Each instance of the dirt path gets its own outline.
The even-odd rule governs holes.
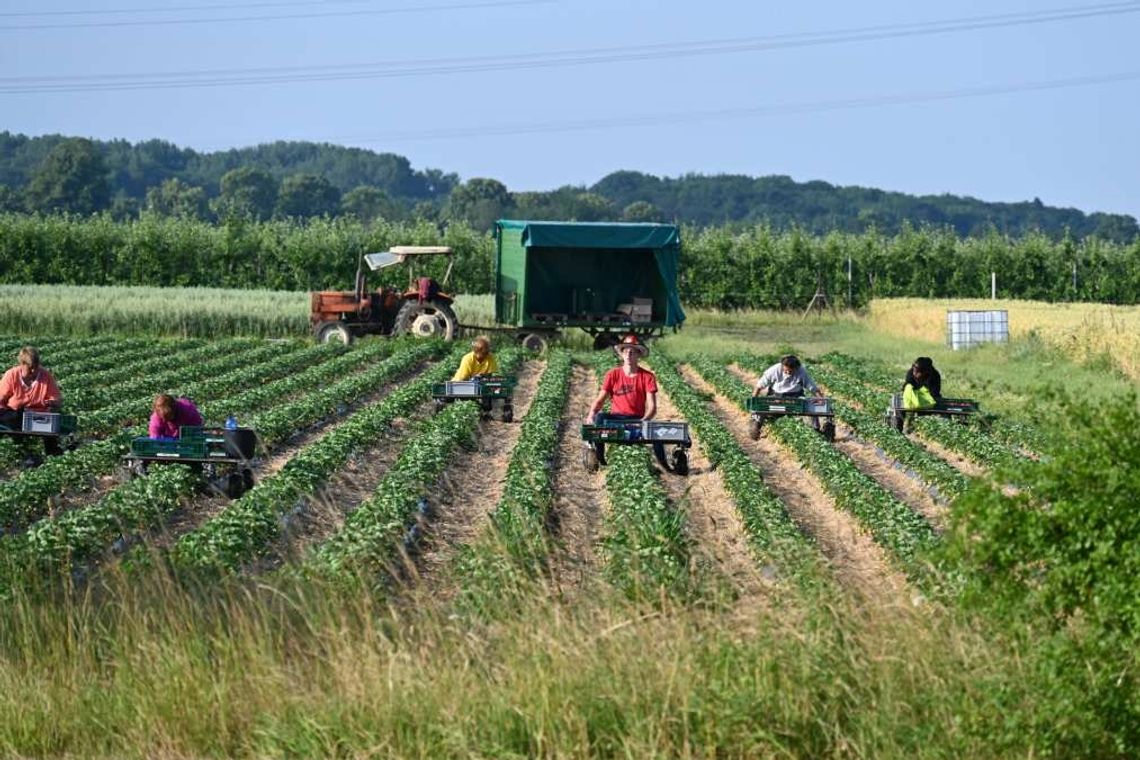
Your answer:
[[[766,586],[755,557],[749,547],[747,534],[732,497],[726,489],[720,472],[714,469],[701,446],[699,436],[691,431],[694,445],[689,451],[690,474],[685,478],[663,472],[662,481],[671,503],[685,514],[686,528],[708,565],[743,598],[762,594]],[[657,415],[658,419],[680,420],[684,417],[659,385]]]
[[[445,471],[431,500],[435,516],[427,525],[425,539],[411,568],[421,583],[427,584],[436,599],[451,599],[458,589],[448,571],[459,548],[472,542],[489,527],[489,516],[501,498],[510,459],[521,432],[521,421],[529,410],[546,362],[532,361],[523,364],[517,374],[518,383],[512,396],[514,422],[506,423],[493,419],[480,422],[474,452],[457,452],[452,466]]]
[[[552,565],[555,587],[564,592],[577,588],[596,574],[600,560],[596,551],[596,544],[600,537],[604,515],[608,509],[603,472],[587,473],[581,465],[582,441],[578,430],[599,388],[593,373],[588,368],[575,364],[572,370],[568,401],[560,423],[559,445],[554,463],[552,482],[554,500],[550,515],[550,529],[552,536],[559,545],[554,551]]]
[[[906,591],[906,580],[889,565],[884,551],[859,524],[854,517],[840,509],[815,477],[798,463],[793,454],[767,436],[753,442],[748,435],[748,419],[744,412],[720,395],[715,394],[715,413],[733,434],[760,472],[766,485],[783,501],[794,521],[815,540],[841,582],[868,597],[901,597]],[[702,391],[716,394],[714,388],[703,380],[697,372],[686,366],[680,369],[688,381]]]

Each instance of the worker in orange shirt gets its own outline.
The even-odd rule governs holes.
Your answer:
[[[61,405],[61,392],[52,374],[42,366],[39,352],[34,346],[24,346],[17,354],[18,363],[0,378],[0,424],[15,430],[23,430],[23,416],[25,411],[46,411],[57,412]],[[44,440],[45,453],[51,455],[62,453],[58,436],[46,436]]]

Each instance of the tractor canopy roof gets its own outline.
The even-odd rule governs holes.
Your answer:
[[[404,262],[409,256],[432,255],[452,255],[452,248],[445,246],[393,246],[387,251],[364,254],[363,258],[370,268],[374,271]]]

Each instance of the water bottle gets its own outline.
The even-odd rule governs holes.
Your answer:
[[[235,416],[232,414],[227,417],[225,424],[225,428],[228,430],[235,430],[239,427]]]

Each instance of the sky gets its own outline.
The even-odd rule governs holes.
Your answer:
[[[773,175],[921,194],[953,193],[993,201],[1028,201],[1140,216],[1140,57],[1133,52],[1140,32],[1140,2],[965,0],[956,3],[724,0],[92,0],[0,0],[0,130],[136,141],[158,138],[203,152],[287,139],[327,142],[407,155],[413,167],[502,180],[513,192],[590,184],[619,168],[673,177],[688,173]]]

